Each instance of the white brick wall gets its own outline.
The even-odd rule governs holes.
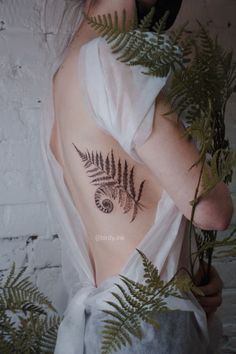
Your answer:
[[[55,234],[57,229],[52,220],[46,201],[44,186],[44,178],[39,147],[39,131],[38,126],[41,102],[44,98],[44,88],[47,83],[47,68],[60,46],[54,47],[53,41],[59,28],[58,40],[63,42],[70,31],[70,24],[65,18],[73,18],[72,10],[77,0],[0,0],[0,7],[0,157],[0,274],[6,272],[14,259],[18,267],[27,264],[32,276],[41,289],[50,297],[58,308],[62,312],[65,306],[66,296],[62,283],[60,267],[60,246],[58,238]],[[218,33],[222,44],[227,48],[236,49],[236,0],[185,0],[177,20],[177,24],[188,20],[192,27],[196,27],[195,18],[208,25],[212,33]],[[224,327],[224,354],[236,353],[236,260],[230,259],[224,259],[215,263],[224,281],[224,302],[220,311]],[[235,95],[228,106],[227,130],[232,146],[236,147],[235,137],[236,133],[236,102]],[[236,201],[236,175],[230,189]],[[45,7],[47,8],[47,17],[43,16]],[[236,213],[231,223],[236,224]],[[46,27],[43,25],[46,18]]]
[[[53,222],[46,200],[44,182],[43,166],[39,146],[39,130],[40,108],[44,98],[44,89],[48,83],[48,68],[54,57],[56,48],[53,43],[59,29],[60,31],[57,40],[58,48],[68,36],[73,20],[71,12],[77,1],[39,0],[2,0],[0,4],[0,103],[1,110],[0,115],[0,272],[4,273],[15,260],[18,268],[27,264],[32,277],[40,288],[52,299],[58,309],[62,312],[65,307],[66,296],[61,277],[60,244],[56,235],[57,226]]]

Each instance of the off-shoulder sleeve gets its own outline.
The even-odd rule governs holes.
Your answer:
[[[160,91],[166,83],[167,78],[153,77],[143,74],[144,68],[141,66],[129,66],[118,61],[103,38],[99,37],[82,46],[79,57],[79,71],[80,79],[87,102],[91,112],[98,126],[107,133],[112,135],[129,155],[139,162],[142,162],[135,151],[135,146],[143,144],[152,132],[155,104],[155,100]]]

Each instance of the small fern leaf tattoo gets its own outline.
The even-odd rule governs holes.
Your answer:
[[[112,170],[111,168],[112,174],[112,178],[114,178],[116,174],[116,166],[114,157],[113,150],[111,150],[111,160]]]
[[[138,209],[137,205],[135,204],[133,209],[133,213],[132,217],[131,222],[135,219],[136,215],[137,215]]]
[[[140,185],[139,190],[137,201],[138,203],[141,198],[142,193],[145,180],[143,181],[142,181]]]
[[[125,164],[123,174],[123,185],[125,190],[127,190],[128,182],[128,165],[126,160],[125,159]]]
[[[129,182],[130,188],[130,192],[134,199],[135,199],[136,194],[134,184],[134,168],[133,166],[130,173]]]
[[[121,182],[122,167],[121,165],[120,158],[118,161],[118,184],[122,183]]]
[[[86,152],[82,152],[73,144],[85,167],[88,175],[91,179],[91,184],[97,187],[94,197],[95,203],[99,210],[100,210],[104,213],[110,213],[113,211],[114,207],[113,201],[116,199],[124,214],[132,211],[132,218],[130,222],[134,221],[137,215],[138,210],[142,210],[144,206],[140,201],[142,194],[145,180],[142,181],[138,189],[138,195],[136,199],[136,193],[134,179],[134,165],[130,170],[127,162],[125,159],[123,166],[119,157],[118,162],[116,162],[114,155],[113,150],[104,158],[101,152],[89,152],[87,149]]]

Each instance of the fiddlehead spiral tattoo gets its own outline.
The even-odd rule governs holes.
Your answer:
[[[127,213],[132,210],[132,217],[130,222],[134,221],[139,210],[143,210],[144,206],[140,201],[142,195],[145,179],[140,183],[137,194],[134,184],[134,165],[130,170],[126,159],[122,165],[120,157],[116,162],[112,149],[107,155],[106,158],[99,152],[90,151],[83,152],[78,149],[75,144],[73,144],[83,163],[87,171],[89,177],[92,179],[91,184],[98,187],[95,192],[94,198],[96,206],[104,213],[111,213],[114,208],[113,200],[118,200],[118,203],[123,210],[123,213]]]

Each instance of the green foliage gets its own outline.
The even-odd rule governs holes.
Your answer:
[[[202,191],[197,193],[196,197],[192,203],[194,211],[200,199],[204,197],[221,181],[228,183],[231,181],[234,167],[236,162],[236,153],[231,150],[229,142],[225,135],[225,112],[228,99],[235,90],[236,68],[236,63],[233,62],[232,53],[224,50],[220,45],[217,39],[212,39],[203,26],[199,24],[199,31],[197,32],[193,41],[194,46],[193,59],[182,72],[175,73],[169,93],[169,100],[179,116],[186,119],[189,125],[186,131],[186,135],[192,137],[196,142],[200,151],[200,158],[195,164],[202,164],[202,172],[198,179],[201,183]],[[198,230],[192,223],[194,219],[192,214],[189,237],[195,236],[198,248],[198,256],[200,263],[206,261],[208,265],[208,269],[202,282],[204,284],[208,283],[209,279],[210,269],[215,248],[230,246],[233,254],[233,244],[235,244],[235,239],[221,241],[217,241],[217,232],[214,230]],[[192,273],[193,275],[196,256],[192,263],[192,257],[190,257]]]
[[[232,171],[232,167],[236,164],[236,153],[232,151],[228,151],[224,149],[218,149],[213,155],[210,162],[210,168],[205,168],[203,172],[202,179],[202,181],[203,191],[199,197],[200,198],[207,194],[210,190],[214,188],[220,181],[227,180],[227,178],[231,178]]]
[[[232,257],[236,257],[236,228],[234,228],[230,235],[223,238],[224,239],[217,240],[217,232],[213,230],[202,230],[195,228],[194,229],[195,238],[197,246],[197,251],[192,253],[193,263],[193,267],[198,258],[201,264],[205,259],[207,262],[207,268],[203,267],[202,268],[204,271],[204,276],[202,280],[202,285],[209,283],[209,277],[212,259],[213,258]]]
[[[118,15],[116,11],[115,12],[113,17],[113,19],[111,14],[94,16],[89,16],[85,15],[85,17],[87,21],[91,26],[93,28],[103,37],[107,39],[109,41],[111,41],[121,34],[125,33],[130,30],[136,29],[138,25],[137,16],[131,21],[127,21],[126,15],[126,11],[123,11],[121,24],[119,26]]]
[[[185,69],[174,73],[168,96],[174,110],[178,113],[179,117],[186,120],[188,124],[185,135],[194,139],[198,146],[200,151],[200,159],[193,165],[202,164],[202,170],[199,180],[201,182],[202,192],[197,191],[195,198],[191,203],[194,211],[200,199],[205,197],[221,180],[228,184],[231,181],[234,167],[236,162],[236,153],[231,150],[229,142],[225,135],[225,111],[228,100],[233,92],[235,92],[236,64],[233,60],[232,53],[224,50],[220,45],[217,38],[212,39],[209,34],[203,26],[199,23],[199,31],[192,37],[193,49],[192,60]],[[208,269],[202,282],[206,284],[209,280],[210,269],[215,248],[229,246],[232,248],[235,243],[235,239],[229,241],[217,241],[217,232],[214,230],[199,230],[193,226],[194,212],[191,219],[189,237],[195,236],[198,247],[198,256],[200,263],[206,261],[208,265]],[[192,273],[193,275],[196,257],[192,263],[192,257],[190,257]],[[234,255],[233,248],[232,252],[227,254]]]
[[[192,60],[185,69],[180,71],[174,75],[170,92],[169,97],[175,109],[180,116],[184,113],[187,120],[190,123],[200,116],[202,112],[207,112],[209,107],[209,102],[211,103],[213,116],[217,112],[221,113],[221,117],[216,117],[212,119],[221,119],[225,112],[225,108],[227,100],[235,89],[236,62],[233,62],[232,53],[224,50],[219,44],[217,39],[212,39],[209,34],[203,26],[199,23],[199,29],[196,33],[191,35],[192,47]]]
[[[29,276],[23,277],[27,267],[22,268],[16,275],[14,262],[5,281],[0,280],[0,353],[9,354],[18,353],[16,354],[53,353],[58,329],[61,319],[57,314],[55,309],[51,303],[30,281]]]
[[[179,66],[182,67],[183,55],[187,49],[187,44],[184,49],[180,49],[177,44],[180,40],[184,32],[184,27],[178,32],[173,32],[170,36],[166,36],[164,31],[166,16],[158,23],[153,28],[153,32],[150,32],[149,28],[154,14],[154,7],[139,24],[136,20],[130,22],[132,23],[127,24],[125,12],[123,12],[122,22],[122,26],[118,27],[118,16],[115,11],[114,18],[112,18],[111,14],[94,17],[87,17],[88,23],[103,36],[111,46],[112,52],[113,54],[120,53],[120,56],[116,59],[129,65],[140,65],[147,69],[144,73],[148,75],[164,77],[169,73],[170,69],[174,69]]]
[[[223,239],[219,240],[211,240],[211,238],[209,234],[209,231],[204,230],[200,230],[196,231],[196,237],[198,249],[197,251],[192,254],[199,256],[197,257],[208,258],[208,252],[212,250],[214,247],[214,257],[217,258],[221,258],[227,256],[236,256],[236,228],[234,228],[232,232],[231,232],[229,236],[223,237]]]
[[[233,62],[232,53],[224,50],[219,44],[217,39],[212,39],[209,34],[203,26],[199,24],[199,30],[192,39],[193,47],[193,58],[184,70],[180,70],[174,74],[168,96],[173,108],[178,114],[179,117],[185,119],[189,125],[186,133],[193,138],[199,144],[201,156],[200,161],[205,162],[206,160],[211,168],[211,174],[209,174],[205,168],[204,175],[203,185],[206,192],[213,188],[219,180],[223,180],[228,183],[231,179],[232,173],[232,168],[235,163],[235,155],[230,149],[228,140],[225,136],[225,110],[228,99],[235,90],[236,68],[236,63]],[[214,183],[209,181],[214,179]],[[206,177],[210,175],[210,178]]]
[[[168,296],[183,297],[181,293],[196,289],[189,276],[183,274],[172,278],[169,282],[165,283],[161,279],[157,269],[154,265],[145,255],[141,250],[136,249],[142,258],[144,270],[144,276],[145,283],[143,284],[134,281],[122,275],[120,277],[126,288],[117,283],[115,284],[119,289],[121,294],[114,292],[111,293],[117,301],[106,301],[114,310],[101,310],[108,315],[108,319],[102,321],[106,323],[102,329],[103,336],[101,354],[108,354],[113,352],[128,344],[132,345],[132,335],[141,340],[143,336],[141,325],[141,321],[144,321],[159,329],[159,323],[152,317],[158,312],[168,311],[166,299]]]

